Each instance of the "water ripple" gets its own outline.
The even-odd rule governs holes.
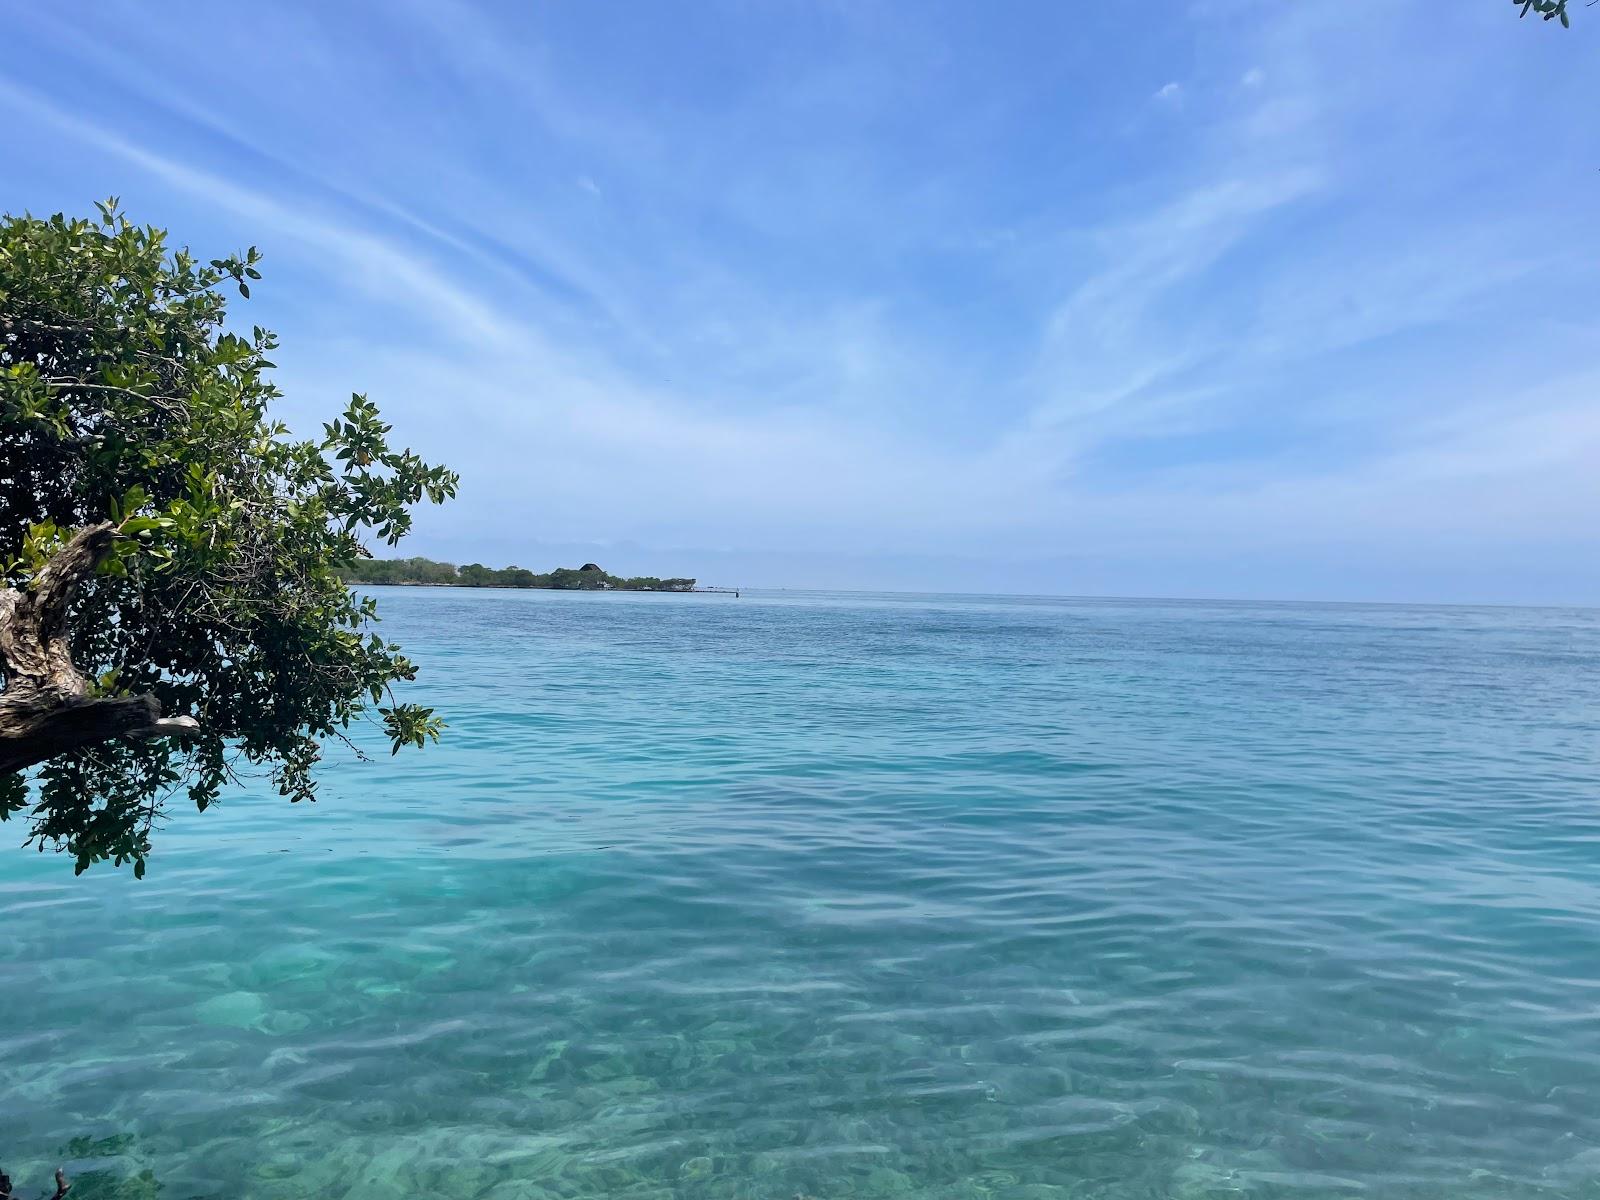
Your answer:
[[[0,963],[12,1009],[0,1040],[8,1101],[0,1148],[13,1175],[40,1181],[61,1157],[80,1175],[80,1196],[446,1198],[921,1196],[984,1200],[1107,1197],[1588,1197],[1600,1190],[1600,615],[1591,612],[800,595],[697,597],[420,592],[386,591],[388,627],[426,668],[417,696],[449,713],[449,742],[423,756],[331,765],[323,802],[306,811],[255,794],[173,822],[148,880],[68,875],[60,862],[13,854],[0,885]]]

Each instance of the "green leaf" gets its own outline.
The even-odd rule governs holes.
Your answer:
[[[166,796],[179,786],[205,812],[235,777],[234,755],[267,772],[278,792],[295,802],[314,799],[324,737],[377,708],[417,672],[391,642],[367,643],[376,608],[342,584],[338,571],[360,551],[362,538],[404,534],[412,507],[438,483],[440,469],[395,448],[376,404],[360,393],[328,423],[325,439],[297,440],[274,413],[280,395],[271,378],[274,335],[258,326],[247,339],[227,330],[229,281],[248,299],[260,252],[209,259],[167,246],[165,231],[128,222],[112,199],[99,205],[98,220],[0,216],[0,308],[33,313],[50,334],[8,329],[0,379],[0,436],[28,448],[30,471],[0,482],[0,559],[11,582],[25,585],[74,530],[109,518],[119,531],[93,585],[83,589],[71,617],[81,668],[117,694],[154,693],[164,711],[205,714],[195,738],[115,741],[40,764],[29,779],[0,776],[0,817],[27,821],[27,840],[67,852],[77,872],[104,861],[143,873]],[[393,747],[426,745],[444,728],[432,711],[399,702],[382,720]],[[46,385],[34,364],[49,361],[54,378],[97,386]]]

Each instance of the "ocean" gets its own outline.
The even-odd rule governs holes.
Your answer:
[[[294,807],[259,786],[201,816],[176,804],[144,879],[9,847],[0,852],[0,1163],[31,1198],[64,1161],[82,1199],[117,1198],[826,1198],[1423,1197],[1600,1197],[1600,611],[766,592],[730,596],[377,589],[390,633],[423,669],[408,697],[436,705],[451,725],[442,745],[395,756],[369,737],[370,762],[330,746],[320,802]]]

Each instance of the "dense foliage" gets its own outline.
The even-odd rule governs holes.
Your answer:
[[[185,249],[169,250],[163,230],[130,224],[110,201],[97,219],[0,217],[0,558],[6,585],[24,597],[75,530],[110,521],[109,550],[75,593],[69,625],[72,664],[90,682],[92,698],[151,694],[165,713],[192,716],[199,726],[193,738],[115,738],[46,762],[33,773],[0,775],[0,819],[24,817],[29,844],[70,852],[78,870],[104,858],[142,870],[164,801],[181,790],[203,811],[242,767],[260,766],[291,801],[313,798],[320,745],[368,713],[379,715],[395,748],[436,738],[441,722],[426,708],[394,701],[389,686],[416,673],[399,648],[374,632],[375,602],[350,594],[336,568],[362,555],[364,536],[393,545],[408,531],[412,506],[453,496],[457,477],[389,444],[390,427],[360,394],[314,440],[295,439],[268,411],[280,392],[267,380],[275,337],[259,327],[243,334],[226,330],[224,286],[248,298],[259,257],[255,250],[202,264]],[[19,686],[9,665],[8,692]]]
[[[696,584],[695,578],[662,578],[645,576],[625,578],[611,575],[592,563],[580,568],[557,568],[545,574],[514,566],[495,569],[476,563],[459,566],[418,557],[404,559],[355,561],[341,569],[343,577],[352,583],[482,587],[501,587],[564,590],[692,591]]]

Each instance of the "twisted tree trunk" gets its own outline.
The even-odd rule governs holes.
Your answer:
[[[112,550],[116,528],[108,521],[79,531],[44,567],[27,590],[0,589],[0,672],[5,684],[0,696],[0,773],[20,771],[70,751],[122,737],[144,737],[188,734],[199,727],[192,717],[163,718],[155,696],[97,698],[72,661],[66,615],[78,586]]]

